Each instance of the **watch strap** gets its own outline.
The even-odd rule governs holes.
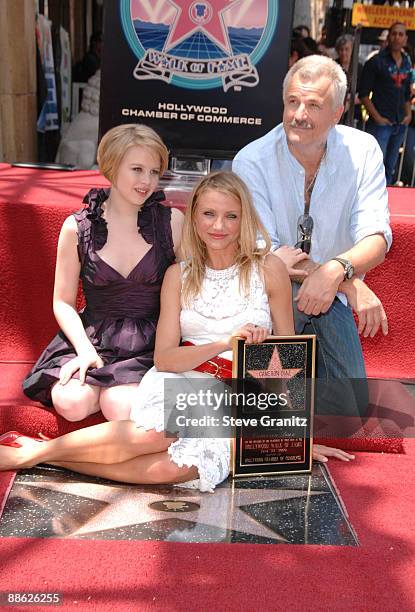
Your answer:
[[[338,257],[331,258],[338,262],[343,266],[344,272],[344,280],[348,279],[349,278],[349,274],[348,273],[351,268],[352,270],[352,264],[348,260]]]

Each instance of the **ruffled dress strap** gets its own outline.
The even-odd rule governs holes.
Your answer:
[[[83,202],[86,206],[74,214],[78,227],[78,252],[81,265],[84,265],[87,255],[91,250],[95,252],[101,250],[107,241],[108,233],[107,223],[103,217],[103,204],[109,197],[110,189],[94,188],[85,195]],[[161,252],[162,257],[174,262],[174,250],[171,229],[171,209],[161,204],[165,199],[164,191],[155,191],[146,201],[137,216],[137,223],[138,231],[148,243],[156,246]]]
[[[156,245],[162,252],[163,257],[167,257],[168,260],[174,261],[174,248],[171,229],[171,209],[161,203],[165,200],[165,193],[160,190],[153,193],[146,201],[137,218],[138,229],[143,237],[148,243]]]
[[[93,188],[84,197],[83,202],[86,206],[80,210],[74,213],[78,228],[78,255],[82,266],[84,265],[86,257],[90,250],[99,251],[106,244],[108,232],[107,224],[103,216],[103,211],[102,206],[109,195],[111,189],[97,189]]]

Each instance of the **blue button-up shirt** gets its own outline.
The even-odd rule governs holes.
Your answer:
[[[337,126],[329,130],[326,155],[321,164],[311,197],[310,213],[314,221],[310,255],[313,261],[322,264],[346,251],[366,236],[383,233],[389,249],[392,241],[383,157],[379,145],[371,135],[345,126]],[[290,152],[283,125],[280,124],[261,138],[250,143],[237,154],[233,162],[233,170],[246,182],[251,192],[257,212],[269,234],[274,248],[284,245],[294,246],[297,241],[297,220],[304,212],[304,189],[305,173],[303,168]]]

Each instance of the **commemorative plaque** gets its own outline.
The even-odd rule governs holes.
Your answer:
[[[234,342],[233,372],[235,400],[233,407],[235,429],[232,453],[232,473],[234,477],[268,474],[305,473],[312,471],[312,439],[314,404],[314,389],[316,338],[313,334],[305,336],[269,337],[261,344],[245,344],[244,339],[236,338]]]

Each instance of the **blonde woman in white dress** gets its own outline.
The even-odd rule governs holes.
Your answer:
[[[202,179],[194,191],[186,213],[182,239],[185,261],[170,267],[166,272],[161,293],[161,311],[157,329],[153,368],[142,379],[129,420],[105,423],[73,432],[54,440],[44,441],[8,434],[0,437],[0,470],[7,470],[47,463],[87,474],[138,484],[179,483],[189,482],[203,491],[211,491],[229,475],[230,441],[225,438],[171,438],[164,434],[164,382],[166,378],[178,377],[191,386],[191,378],[210,377],[206,362],[219,358],[224,370],[229,371],[232,341],[235,336],[245,337],[247,343],[262,342],[271,332],[276,335],[294,335],[290,280],[285,267],[279,258],[269,253],[270,241],[254,210],[248,189],[238,176],[230,172],[216,172]],[[330,456],[349,462],[354,457],[340,450],[314,444],[313,457],[324,462]],[[258,233],[264,237],[265,247],[259,248],[256,242]],[[181,346],[182,341],[190,342],[191,346]]]

